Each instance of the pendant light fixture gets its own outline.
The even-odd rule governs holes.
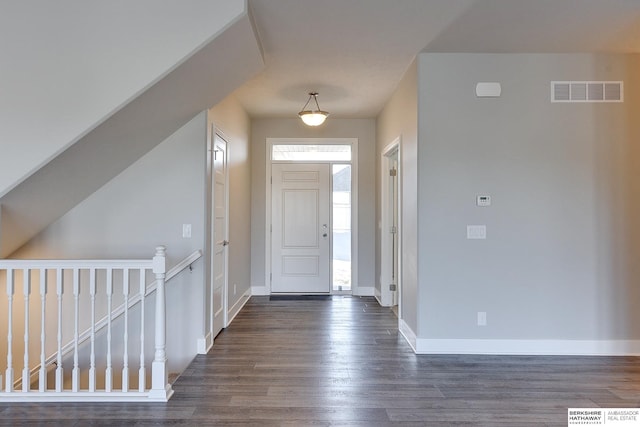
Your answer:
[[[307,101],[302,110],[298,114],[304,123],[309,126],[317,126],[321,125],[325,121],[329,114],[329,113],[320,109],[317,99],[318,92],[310,92],[309,97]],[[316,104],[317,109],[315,110],[311,109],[306,111],[306,109],[312,98],[313,98]]]

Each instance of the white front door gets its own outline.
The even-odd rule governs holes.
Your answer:
[[[214,338],[225,326],[225,307],[227,272],[227,250],[228,246],[227,219],[227,143],[216,133],[214,141],[213,176],[213,234],[212,265],[212,299],[213,304],[212,334]]]
[[[283,164],[273,163],[272,168],[272,208],[271,293],[329,293],[331,289],[330,284],[330,235],[331,231],[330,218],[330,164]]]

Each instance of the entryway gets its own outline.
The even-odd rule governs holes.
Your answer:
[[[357,250],[354,244],[357,227],[356,218],[357,209],[356,200],[357,189],[355,178],[357,139],[269,139],[267,162],[267,262],[269,290],[271,294],[351,294],[356,272],[355,262]]]

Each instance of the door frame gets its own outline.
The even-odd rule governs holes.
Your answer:
[[[399,136],[382,150],[381,161],[381,237],[380,259],[381,261],[380,280],[380,287],[381,291],[379,301],[382,306],[391,306],[393,303],[393,295],[388,286],[391,281],[391,267],[388,261],[391,257],[391,252],[390,248],[392,240],[389,230],[392,225],[392,220],[390,211],[391,197],[389,186],[389,171],[391,164],[391,156],[397,153],[397,223],[397,238],[398,242],[397,253],[398,260],[397,283],[398,319],[402,318],[402,218],[402,168],[401,138]]]
[[[227,158],[227,165],[225,172],[227,185],[225,193],[226,207],[226,237],[228,241],[229,231],[229,179],[228,154],[230,143],[224,132],[211,121],[211,117],[208,113],[205,158],[205,213],[204,259],[205,263],[203,287],[203,332],[202,337],[197,340],[197,354],[206,354],[211,348],[214,342],[213,329],[214,310],[213,297],[213,280],[214,276],[213,265],[213,253],[214,239],[213,218],[215,214],[213,207],[214,192],[213,154],[216,134],[225,141],[227,146],[226,154]],[[229,254],[227,248],[224,262],[227,272],[223,292],[224,327],[228,327],[228,270]]]
[[[272,163],[318,163],[341,164],[351,164],[352,188],[351,196],[352,200],[351,209],[351,278],[352,282],[351,295],[358,295],[358,138],[266,138],[265,169],[265,279],[265,288],[267,296],[271,294],[271,249],[272,197],[271,185]],[[320,162],[316,161],[302,162],[272,161],[272,147],[279,144],[322,145],[351,145],[351,161]],[[332,245],[330,245],[331,277],[333,272],[332,267],[333,261]],[[331,231],[333,228],[333,216],[332,209],[330,209],[330,218]],[[334,291],[331,283],[331,294],[339,294]],[[332,203],[332,191],[330,187],[330,203]],[[332,186],[332,176],[331,179],[330,186]]]
[[[225,192],[224,196],[225,200],[225,235],[223,240],[229,242],[229,218],[230,214],[229,197],[229,149],[230,145],[229,140],[221,129],[215,127],[213,135],[213,147],[215,150],[215,141],[216,137],[220,138],[224,143],[225,147]],[[222,299],[223,321],[222,330],[228,326],[228,304],[229,260],[229,247],[227,244],[224,249],[224,259],[223,263],[225,271],[225,277],[223,287]],[[215,244],[214,236],[215,232],[214,221],[215,212],[212,208],[211,215],[212,227],[210,237],[212,240],[211,244],[212,251],[210,255],[212,260],[210,276],[212,289],[214,284],[213,257],[213,248]],[[213,291],[211,297],[211,331],[214,331],[213,321],[215,314],[213,310]],[[215,180],[215,175],[212,168],[212,179]],[[212,191],[212,200],[215,200],[215,198]],[[213,190],[215,189],[214,182],[212,181]],[[215,339],[215,335],[211,338]]]

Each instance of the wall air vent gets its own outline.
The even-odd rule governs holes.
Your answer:
[[[623,102],[623,81],[551,81],[551,102]]]

